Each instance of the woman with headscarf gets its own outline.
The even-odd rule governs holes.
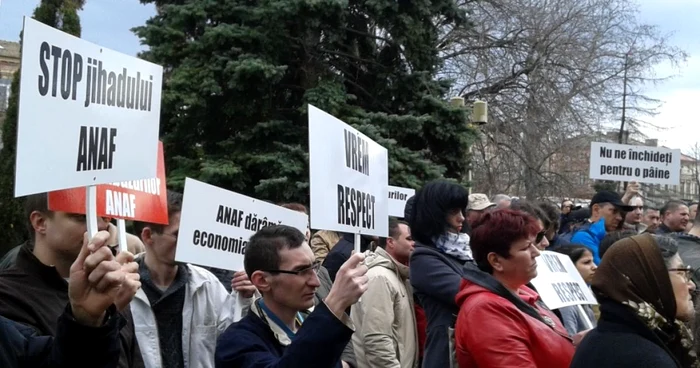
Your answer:
[[[455,316],[458,310],[455,299],[462,278],[463,266],[472,262],[472,254],[469,245],[469,236],[462,231],[468,199],[468,191],[460,185],[444,181],[434,181],[427,184],[417,192],[413,201],[411,213],[407,217],[415,244],[415,249],[411,256],[409,264],[411,284],[427,319],[427,331],[422,368],[449,368],[451,363],[450,340],[450,332],[455,322]]]
[[[546,307],[536,292],[526,286],[537,274],[537,260],[540,252],[536,245],[536,236],[542,229],[535,218],[525,212],[504,209],[485,214],[476,223],[472,232],[471,245],[478,270],[467,269],[456,301],[460,306],[455,332],[457,358],[460,368],[508,368],[517,367],[540,368],[568,368],[574,353],[574,346],[568,334],[555,314]]]
[[[690,278],[692,269],[684,265],[678,253],[675,241],[669,237],[643,234],[618,240],[605,254],[593,278],[592,289],[600,303],[601,316],[597,327],[589,332],[578,347],[572,363],[571,368],[626,368],[652,367],[657,368],[700,367],[694,352],[692,335],[684,323],[692,319],[694,311],[691,293],[695,287]]]

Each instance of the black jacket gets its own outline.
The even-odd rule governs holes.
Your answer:
[[[99,368],[112,368],[117,367],[120,351],[118,332],[124,321],[114,308],[108,311],[106,324],[98,328],[84,326],[76,322],[71,313],[70,307],[66,309],[57,322],[57,335],[55,339],[47,336],[35,336],[33,329],[0,316],[0,367],[7,368],[44,368],[77,367],[85,366],[88,361],[90,367]]]
[[[680,367],[680,365],[663,343],[629,308],[621,304],[610,301],[601,301],[601,316],[597,327],[588,333],[576,350],[570,368],[673,368]]]
[[[57,336],[57,321],[64,311],[65,307],[69,302],[68,293],[68,284],[58,273],[54,267],[42,264],[31,251],[29,247],[25,245],[20,250],[15,265],[8,269],[0,271],[0,315],[22,324],[33,328],[38,335]],[[121,314],[126,320],[126,324],[120,331],[119,337],[121,350],[118,368],[140,368],[145,366],[136,340],[132,316],[128,307]]]
[[[333,247],[323,262],[323,266],[327,269],[332,281],[334,281],[339,268],[349,259],[354,249],[354,234],[349,234],[345,233],[341,238]],[[371,240],[361,235],[361,252],[364,252],[369,249],[369,245],[371,244]]]

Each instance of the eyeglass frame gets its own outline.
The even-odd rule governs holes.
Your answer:
[[[691,282],[692,280],[692,275],[691,275],[695,270],[689,265],[684,266],[686,267],[680,268],[671,268],[667,270],[670,272],[683,272],[682,276],[686,281],[687,282]]]
[[[311,266],[297,271],[273,269],[271,270],[261,270],[261,271],[273,274],[288,274],[298,276],[304,276],[301,274],[310,271],[308,270],[313,270],[314,274],[318,275],[320,268],[322,264],[321,262],[314,262]]]

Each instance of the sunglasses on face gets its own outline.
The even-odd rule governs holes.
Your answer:
[[[537,233],[535,240],[535,244],[539,244],[542,241],[546,234],[546,230],[540,231],[542,232]]]

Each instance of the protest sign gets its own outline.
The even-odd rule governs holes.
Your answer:
[[[410,188],[399,187],[393,186],[389,186],[388,189],[389,198],[388,205],[388,212],[389,216],[403,218],[404,216],[405,205],[409,198],[415,195],[415,190]]]
[[[678,185],[680,181],[681,161],[681,150],[659,147],[626,145],[600,142],[591,142],[589,177],[593,179],[623,181],[632,181],[656,184]]]
[[[567,255],[549,251],[541,251],[541,255],[537,259],[537,277],[531,281],[540,296],[542,300],[549,309],[556,309],[572,305],[589,304],[598,304],[596,299],[571,260]]]
[[[309,126],[310,180],[311,227],[316,229],[333,230],[348,233],[371,235],[386,237],[388,233],[388,157],[387,150],[360,132],[329,114],[308,104]]]
[[[103,217],[111,217],[120,219],[140,221],[151,223],[168,224],[167,193],[162,142],[159,142],[158,156],[157,177],[151,179],[128,181],[109,184],[97,185],[97,215]],[[48,192],[48,210],[84,214],[86,209],[86,187],[79,187],[70,189]]]
[[[161,99],[162,67],[142,60],[115,52],[64,33],[25,16],[22,49],[17,141],[15,197],[68,188],[156,177],[158,139]]]
[[[307,228],[308,218],[305,214],[252,198],[195,180],[190,178],[186,178],[175,260],[177,261],[236,271],[243,270],[244,253],[250,237],[259,230],[267,226],[282,224],[294,227],[305,233]]]

